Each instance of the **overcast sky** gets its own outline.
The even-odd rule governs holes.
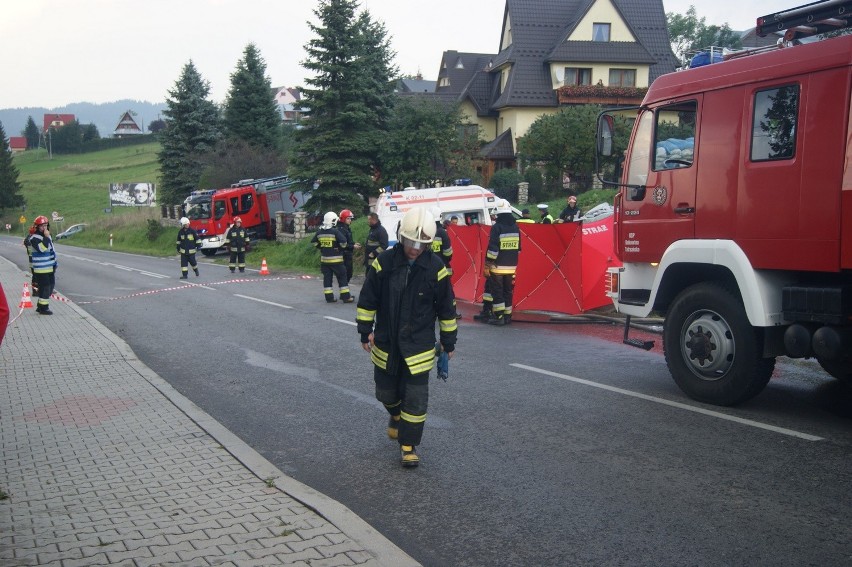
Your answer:
[[[0,16],[0,34],[4,52],[0,60],[0,108],[44,106],[50,108],[76,102],[102,103],[123,99],[163,102],[187,62],[191,59],[211,86],[211,99],[221,103],[229,89],[230,76],[248,43],[255,42],[264,58],[273,86],[301,86],[306,73],[299,64],[304,58],[303,46],[312,36],[306,21],[316,22],[313,0],[4,0]],[[505,0],[361,0],[361,5],[386,24],[401,72],[408,74],[422,73],[425,79],[436,79],[442,51],[497,52]],[[750,28],[758,16],[805,3],[805,0],[663,0],[666,12],[685,13],[690,5],[696,5],[699,17],[705,17],[708,24],[728,24],[734,29]]]

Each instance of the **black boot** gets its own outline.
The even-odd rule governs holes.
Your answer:
[[[492,313],[491,318],[487,321],[489,325],[501,326],[505,326],[506,322],[504,314],[496,315]]]
[[[198,268],[193,268],[194,270],[195,275],[198,277],[200,275],[199,272]]]
[[[485,323],[490,319],[492,313],[490,309],[483,308],[480,313],[473,316],[474,321],[479,321]]]

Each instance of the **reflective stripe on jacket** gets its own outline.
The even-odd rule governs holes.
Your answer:
[[[393,374],[397,373],[404,362],[412,374],[430,372],[435,360],[435,320],[439,321],[439,340],[447,352],[454,350],[457,336],[457,326],[453,292],[449,274],[439,257],[428,250],[424,251],[411,266],[407,260],[401,243],[377,257],[368,272],[358,300],[356,319],[358,331],[363,339],[373,332],[375,345],[370,355],[375,365]]]
[[[50,238],[37,232],[29,237],[30,244],[32,251],[32,267],[33,273],[52,273],[57,265],[55,252],[52,241]]]
[[[342,250],[346,247],[347,241],[337,228],[319,229],[310,242],[321,251],[321,264],[329,264],[342,263],[343,259]]]

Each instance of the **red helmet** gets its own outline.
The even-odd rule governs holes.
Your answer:
[[[237,216],[233,219],[234,224],[235,223],[240,222],[240,223],[242,222],[241,217]]]
[[[343,210],[342,210],[339,216],[339,220],[341,221],[345,221],[350,218],[354,221],[354,216],[350,209],[345,209]]]
[[[43,224],[49,224],[49,221],[46,216],[41,215],[41,216],[36,217],[34,221],[34,226],[37,226]]]

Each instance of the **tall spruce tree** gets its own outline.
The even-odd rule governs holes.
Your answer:
[[[164,113],[167,119],[167,129],[161,133],[161,150],[158,155],[162,180],[159,198],[163,203],[176,204],[180,202],[192,191],[196,189],[203,166],[197,156],[212,150],[219,136],[219,118],[216,105],[207,99],[209,92],[209,83],[203,79],[191,60],[184,67],[173,89],[168,92],[169,96],[166,100],[167,108]]]
[[[305,47],[309,57],[301,64],[316,75],[305,80],[311,87],[301,89],[300,106],[308,110],[308,117],[296,134],[296,149],[291,163],[290,176],[307,182],[320,181],[319,186],[308,203],[308,207],[329,210],[345,206],[363,210],[365,202],[358,194],[365,196],[374,188],[373,173],[379,165],[378,157],[392,98],[392,79],[397,71],[390,65],[394,55],[390,49],[384,26],[374,21],[366,10],[356,17],[357,2],[353,0],[320,0],[318,8],[314,12],[321,25],[308,24],[316,35]]]
[[[231,74],[231,85],[224,108],[224,131],[228,137],[241,139],[249,144],[269,149],[276,147],[279,140],[281,119],[273,99],[270,79],[266,75],[266,65],[256,46],[250,43],[244,50],[244,57],[237,64],[236,70]]]
[[[40,133],[38,128],[31,115],[29,116],[27,122],[22,134],[27,139],[27,149],[34,149],[39,147]]]
[[[4,210],[8,208],[19,207],[24,204],[24,198],[19,193],[21,189],[21,185],[18,181],[19,172],[13,162],[12,155],[3,125],[0,122],[0,210]]]

